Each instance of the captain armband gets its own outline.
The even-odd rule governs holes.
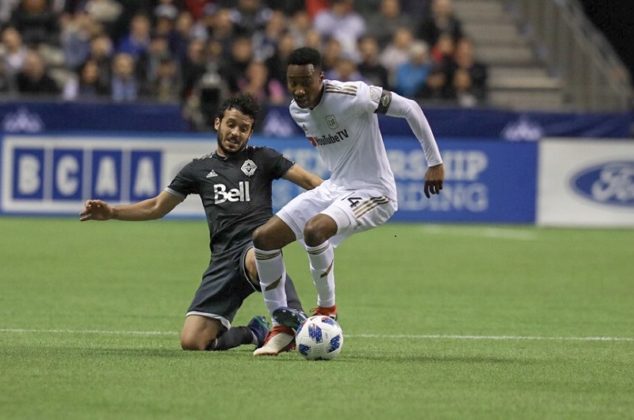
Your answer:
[[[387,90],[383,90],[379,101],[379,104],[375,112],[375,113],[380,114],[386,114],[392,101],[392,92]]]

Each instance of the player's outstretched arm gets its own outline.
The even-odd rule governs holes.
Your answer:
[[[101,200],[89,200],[85,203],[83,211],[80,214],[80,221],[95,220],[108,220],[112,219],[132,221],[138,221],[158,219],[164,216],[168,213],[182,201],[182,198],[166,192],[162,192],[155,197],[129,205],[112,206]]]
[[[288,180],[305,189],[308,190],[312,189],[320,185],[324,181],[319,176],[311,172],[306,170],[298,164],[294,164],[286,173],[283,178]]]
[[[398,117],[406,119],[410,127],[422,146],[427,162],[429,166],[426,172],[425,177],[424,192],[427,198],[434,194],[439,194],[443,186],[444,174],[444,168],[438,146],[427,120],[419,105],[414,101],[389,91],[383,91],[381,100],[381,104],[377,112],[381,111],[384,112],[389,116]]]

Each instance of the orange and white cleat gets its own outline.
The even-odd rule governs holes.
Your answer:
[[[335,320],[337,320],[337,310],[336,305],[334,305],[330,307],[317,307],[312,309],[311,311],[313,316],[319,315],[323,316],[327,316]]]
[[[295,348],[295,344],[294,340],[295,334],[291,328],[281,325],[274,325],[265,338],[264,345],[256,349],[253,353],[254,356],[276,356],[280,353],[292,350]]]

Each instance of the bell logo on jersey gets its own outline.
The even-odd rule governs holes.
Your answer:
[[[214,184],[214,204],[221,204],[227,202],[249,202],[250,201],[249,181],[240,181],[238,188],[234,188],[227,190],[227,187],[223,184]]]

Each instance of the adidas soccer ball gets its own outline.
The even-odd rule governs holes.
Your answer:
[[[298,352],[306,359],[311,360],[327,360],[335,358],[341,351],[343,344],[343,333],[339,324],[333,319],[327,316],[318,315],[308,318],[301,327],[296,336],[296,344]]]

